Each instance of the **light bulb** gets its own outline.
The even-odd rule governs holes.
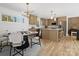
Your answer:
[[[54,14],[54,21],[56,21],[56,14]]]
[[[56,21],[56,17],[54,17],[54,21]]]
[[[53,19],[53,17],[50,18]]]
[[[60,20],[60,25],[62,25],[62,22]]]

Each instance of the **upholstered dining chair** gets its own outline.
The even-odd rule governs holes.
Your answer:
[[[0,31],[0,52],[1,52],[4,46],[7,45],[8,45],[8,33],[5,29],[4,31]]]
[[[37,29],[36,31],[38,32],[31,40],[31,47],[36,44],[40,45],[41,47],[41,39],[40,41],[41,37],[41,29]],[[36,39],[37,42],[35,42]]]
[[[22,33],[18,32],[13,32],[15,33],[11,33],[9,36],[9,39],[11,43],[10,44],[10,56],[13,55],[13,56],[19,53],[19,54],[23,56],[24,54],[24,49],[26,49],[28,47],[26,43],[27,42],[24,38],[23,40],[23,36]],[[12,54],[12,48],[14,48],[14,54]],[[28,39],[27,37],[26,39]]]

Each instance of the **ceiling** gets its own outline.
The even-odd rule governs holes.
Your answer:
[[[29,6],[30,6],[30,10],[34,11],[31,13],[35,15],[36,15],[42,18],[49,18],[51,15],[51,10],[55,11],[53,12],[56,13],[56,16],[79,16],[79,11],[78,13],[79,9],[79,3],[30,3]],[[22,12],[26,11],[26,3],[0,3],[0,6],[3,7],[9,8],[17,11]]]

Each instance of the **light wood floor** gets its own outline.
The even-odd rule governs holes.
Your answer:
[[[55,42],[46,40],[43,41],[44,45],[44,47],[39,51],[38,55],[41,56],[79,56],[79,40],[76,40],[76,38],[72,38],[72,39],[69,37],[65,37],[61,39],[61,40],[57,42],[53,41]]]

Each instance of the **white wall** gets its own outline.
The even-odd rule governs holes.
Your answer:
[[[29,24],[28,22],[30,21],[26,18],[24,19],[24,23],[11,22],[5,22],[7,21],[3,22],[5,21],[1,21],[1,15],[0,18],[0,30],[8,30],[9,32],[18,31],[28,30]],[[16,16],[21,16],[21,13],[7,8],[1,7],[0,8],[0,15],[5,14],[5,15]]]

